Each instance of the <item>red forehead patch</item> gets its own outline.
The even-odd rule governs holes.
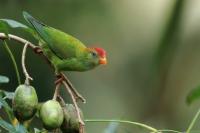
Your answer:
[[[105,56],[106,58],[106,51],[104,49],[100,48],[93,48],[96,50],[100,57],[104,58]]]

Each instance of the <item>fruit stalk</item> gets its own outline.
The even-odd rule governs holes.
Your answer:
[[[27,71],[25,64],[25,59],[26,55],[25,57],[27,46],[28,48],[28,42],[26,42],[26,44],[24,46],[22,54],[22,66],[24,74],[26,78],[25,80],[25,84],[29,85],[30,84],[30,80],[33,80],[32,76],[31,78]]]
[[[60,91],[60,85],[62,84],[59,83],[57,84],[56,85],[55,91],[53,96],[53,100],[56,100],[59,95]]]

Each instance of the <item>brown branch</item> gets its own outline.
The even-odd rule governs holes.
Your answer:
[[[24,44],[28,43],[28,46],[33,49],[35,49],[37,46],[26,40],[17,36],[10,34],[8,34],[9,38],[14,40],[20,43]],[[8,39],[6,35],[4,33],[0,33],[0,39]]]
[[[71,89],[71,90],[73,93],[74,94],[77,96],[74,98],[79,99],[84,103],[86,103],[86,99],[78,92],[70,81],[67,77],[62,71],[61,74],[61,75],[64,79],[68,85]]]
[[[53,96],[53,100],[56,100],[59,95],[60,91],[60,85],[62,84],[58,83],[60,84],[56,84],[56,86],[55,91]]]
[[[66,82],[66,81],[61,82],[63,83],[66,89],[70,95],[72,100],[75,107],[75,108],[78,118],[80,126],[79,131],[80,133],[84,133],[84,125],[85,125],[81,117],[81,116],[78,105],[77,104],[76,99],[73,94],[72,90],[71,90]]]

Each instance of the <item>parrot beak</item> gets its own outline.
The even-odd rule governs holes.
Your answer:
[[[99,60],[99,64],[106,65],[107,64],[107,60],[106,57],[101,58]]]

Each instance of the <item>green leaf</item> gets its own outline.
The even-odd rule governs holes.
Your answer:
[[[36,128],[34,128],[34,133],[40,133],[40,130]]]
[[[13,122],[11,121],[15,119],[12,108],[11,108],[7,102],[1,97],[0,96],[0,101],[1,107],[2,105],[4,109],[8,116],[10,121]]]
[[[188,95],[187,96],[186,100],[187,104],[191,104],[192,103],[198,99],[200,98],[200,86],[197,86],[197,87],[190,91]]]
[[[34,128],[34,133],[49,133],[46,129],[38,130],[40,129]]]
[[[8,99],[12,100],[14,97],[15,92],[14,94],[14,92],[4,91],[3,90],[4,96],[3,100],[4,99]]]
[[[19,123],[16,127],[16,133],[28,133],[27,129],[22,125],[20,124]]]
[[[8,24],[5,22],[1,22],[0,20],[0,32],[5,33],[8,38]]]
[[[43,131],[38,129],[39,128],[34,128],[34,133],[45,133]]]
[[[0,90],[0,96],[3,100],[8,99],[12,100],[14,97],[14,92],[10,92],[2,90]],[[2,108],[3,104],[3,102],[0,102],[0,110]]]
[[[8,29],[11,28],[11,29],[13,28],[16,29],[14,28],[22,29],[32,34],[34,34],[34,31],[29,27],[21,23],[14,20],[8,19],[0,19],[0,33],[2,31],[4,33],[8,34]]]
[[[10,132],[11,133],[15,133],[16,132],[15,127],[10,124],[2,119],[0,119],[0,126],[4,129]]]
[[[9,78],[5,76],[0,75],[0,83],[8,83],[9,82]]]
[[[3,105],[0,101],[0,109],[1,109]]]
[[[21,28],[25,29],[30,28],[25,25],[21,23],[14,20],[8,19],[0,19],[0,23],[3,23],[1,22],[6,23],[7,23],[8,26],[12,28]]]
[[[7,99],[12,100],[14,97],[14,92],[12,92],[4,91],[5,96],[4,99]]]
[[[14,97],[14,92],[10,92],[6,91],[0,89],[0,95],[4,100],[7,99],[12,100]]]

